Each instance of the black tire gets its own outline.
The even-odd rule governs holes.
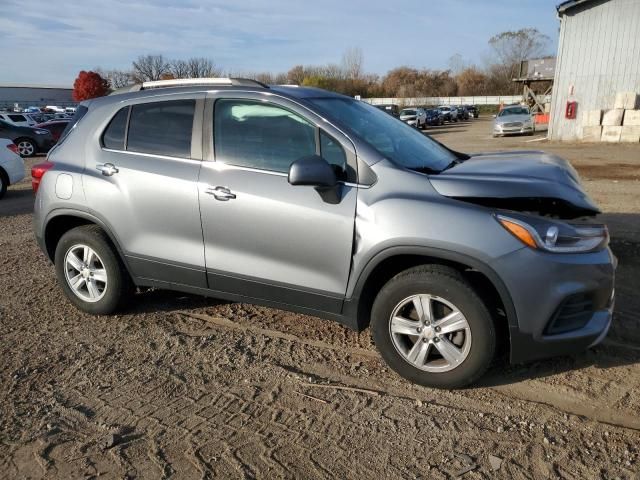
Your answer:
[[[5,196],[9,183],[9,181],[8,176],[4,170],[0,167],[0,199],[1,199]]]
[[[18,153],[23,157],[30,157],[35,156],[38,152],[38,147],[35,141],[29,138],[23,138],[15,139],[14,143],[18,146],[19,152],[22,147],[22,153]],[[26,148],[28,148],[28,152],[24,152]],[[25,146],[21,147],[21,144]],[[26,146],[29,145],[29,147]]]
[[[70,230],[63,235],[57,245],[55,253],[55,269],[58,280],[67,298],[79,309],[85,312],[96,315],[106,315],[111,314],[122,308],[130,299],[133,292],[133,285],[131,279],[114,246],[104,231],[96,225],[85,225]],[[106,271],[108,282],[104,295],[98,301],[92,302],[85,301],[75,294],[67,280],[65,269],[65,257],[70,248],[79,245],[85,245],[93,249],[98,256]]]
[[[469,385],[482,376],[493,361],[496,349],[496,329],[490,313],[482,300],[460,273],[449,267],[437,265],[425,265],[416,267],[403,271],[391,279],[379,292],[372,307],[371,322],[372,337],[381,356],[392,369],[407,380],[425,386],[448,389],[459,388]],[[403,357],[394,346],[390,331],[390,320],[396,306],[409,296],[427,293],[449,301],[465,316],[471,332],[471,344],[467,356],[458,366],[446,372],[427,372],[416,367]]]

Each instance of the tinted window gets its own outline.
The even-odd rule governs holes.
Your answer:
[[[345,152],[339,143],[333,138],[321,130],[320,135],[320,139],[321,155],[329,164],[333,166],[338,179],[342,180],[346,180],[347,162]]]
[[[9,115],[9,117],[12,121],[17,122],[25,122],[28,120],[22,115]]]
[[[103,147],[118,150],[124,150],[125,132],[129,107],[125,107],[118,111],[109,124],[103,135],[102,143],[103,142]]]
[[[191,141],[193,121],[195,106],[195,100],[178,100],[162,102],[140,104],[132,106],[129,124],[129,128],[127,140],[127,150],[137,152],[189,158],[191,153]]]
[[[299,116],[283,108],[262,102],[220,99],[216,102],[214,117],[214,138],[216,159],[230,164],[280,172],[287,172],[291,163],[302,157],[316,154],[315,127]]]

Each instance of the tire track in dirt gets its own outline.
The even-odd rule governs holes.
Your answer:
[[[600,423],[633,430],[640,431],[640,416],[636,413],[628,413],[606,407],[593,402],[587,403],[582,399],[570,396],[567,392],[557,393],[554,388],[549,388],[541,381],[526,381],[528,382],[490,387],[492,390],[514,399],[530,402],[556,409],[564,413],[580,416]],[[175,313],[185,318],[190,318],[199,320],[220,328],[235,330],[297,343],[316,348],[321,348],[348,355],[379,359],[378,354],[374,351],[359,348],[345,347],[317,340],[307,340],[291,334],[256,326],[237,323],[225,318],[198,313],[181,311]],[[343,385],[359,388],[366,388],[356,377],[343,378]],[[401,398],[408,398],[407,393],[398,394],[388,390],[383,389],[384,393]],[[208,335],[210,331],[204,330],[185,334]],[[413,395],[412,400],[421,400],[419,395]],[[303,372],[307,375],[311,372]]]

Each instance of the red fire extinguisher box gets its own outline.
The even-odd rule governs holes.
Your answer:
[[[573,101],[573,102],[566,102],[565,118],[568,119],[576,119],[577,113],[577,106],[578,106],[577,102]]]

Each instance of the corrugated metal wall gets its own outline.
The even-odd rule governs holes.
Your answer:
[[[587,3],[569,10],[561,19],[561,25],[556,73],[554,83],[551,124],[549,128],[549,137],[554,140],[575,140],[582,137],[582,113],[587,110],[613,108],[616,92],[633,91],[640,93],[640,0],[601,0]],[[577,119],[573,120],[564,119],[566,101],[578,101]]]

